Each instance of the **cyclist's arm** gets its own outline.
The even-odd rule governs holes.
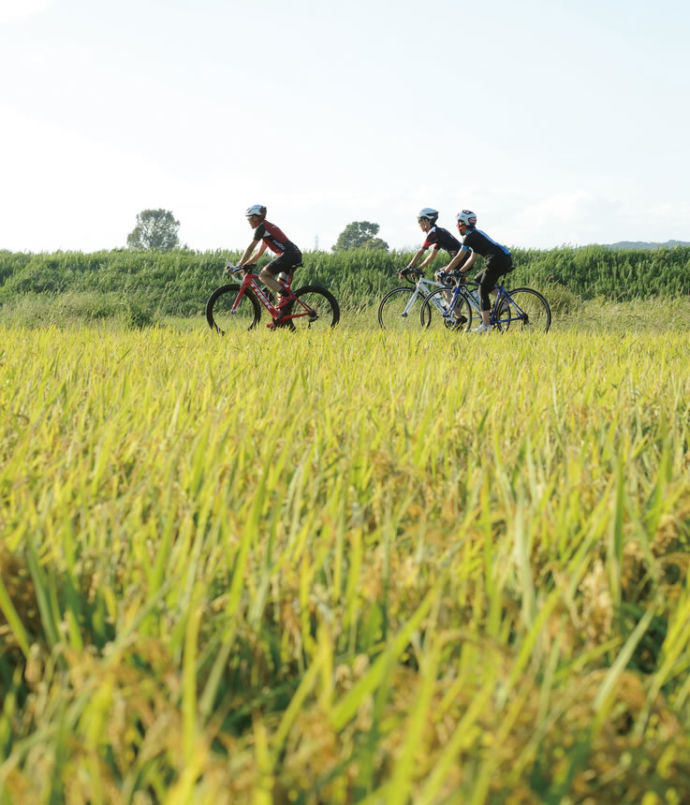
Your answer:
[[[264,242],[254,240],[248,247],[237,265],[239,267],[249,264],[255,263],[261,256],[267,248],[267,244]],[[262,243],[259,249],[255,254],[254,251],[259,243]]]
[[[445,271],[449,272],[454,270],[459,267],[463,267],[461,269],[464,273],[469,270],[469,269],[476,259],[476,252],[470,250],[465,247],[463,247],[453,258],[447,266],[446,265]]]
[[[460,270],[463,273],[467,273],[476,261],[478,255],[476,251],[471,251],[467,260],[461,263]]]
[[[423,270],[433,262],[437,255],[438,251],[438,247],[434,247],[430,252],[429,256],[420,264],[419,269]]]
[[[424,253],[425,249],[421,247],[413,256],[406,267],[407,268],[413,268]]]

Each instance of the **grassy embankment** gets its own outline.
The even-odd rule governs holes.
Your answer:
[[[138,327],[171,320],[202,316],[205,300],[221,282],[224,260],[238,260],[238,252],[183,252],[153,253],[117,250],[95,253],[22,254],[0,251],[0,323],[20,323],[29,326],[62,325],[69,321],[104,322]],[[616,251],[594,246],[581,249],[566,248],[543,251],[514,250],[516,269],[507,282],[513,287],[527,283],[547,296],[556,314],[571,312],[580,303],[595,300],[615,303],[648,298],[678,299],[690,296],[690,248],[682,247],[652,251]],[[296,275],[296,286],[313,280],[327,285],[337,296],[345,314],[375,307],[385,291],[397,284],[396,271],[408,262],[410,254],[357,251],[333,254],[317,252],[305,253],[304,267]]]

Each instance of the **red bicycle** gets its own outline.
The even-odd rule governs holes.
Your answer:
[[[249,265],[238,268],[226,262],[225,272],[242,276],[242,282],[226,284],[215,290],[206,303],[206,319],[211,328],[222,335],[234,330],[245,331],[255,328],[259,323],[262,305],[268,312],[273,320],[266,326],[291,330],[302,329],[325,329],[333,327],[339,322],[340,313],[338,303],[331,292],[319,285],[307,285],[292,291],[292,276],[282,283],[289,299],[278,308],[274,303],[273,294],[262,286],[254,265]]]

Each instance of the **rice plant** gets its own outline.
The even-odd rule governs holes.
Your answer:
[[[200,324],[199,329],[4,328],[0,358],[0,802],[276,802],[280,803],[683,802],[690,798],[690,596],[687,586],[690,542],[690,337],[684,332],[585,332],[569,327],[542,337],[450,338],[444,333],[411,332],[396,336],[360,325],[319,334],[255,332],[218,340]]]

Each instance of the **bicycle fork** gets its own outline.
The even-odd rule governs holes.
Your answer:
[[[418,289],[415,290],[407,304],[401,314],[401,318],[407,318],[419,296]]]

